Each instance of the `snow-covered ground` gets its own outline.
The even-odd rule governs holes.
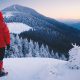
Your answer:
[[[8,58],[6,59],[4,59],[4,65],[5,69],[9,72],[8,76],[0,78],[0,80],[80,80],[80,70],[77,70],[68,68],[67,63],[67,61],[57,60],[58,59],[44,58],[10,58],[10,59]]]
[[[7,23],[7,25],[9,29],[10,32],[13,33],[17,33],[18,34],[24,31],[27,31],[33,28],[25,24],[16,22],[12,22],[14,23]]]

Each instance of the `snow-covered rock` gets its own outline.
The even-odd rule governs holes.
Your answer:
[[[4,66],[5,70],[9,72],[8,76],[7,76],[0,78],[0,80],[80,80],[80,70],[76,70],[68,68],[66,64],[67,64],[67,61],[65,61],[49,58],[10,58],[12,59],[8,58],[6,59],[4,59]]]
[[[12,23],[7,23],[7,25],[9,29],[10,32],[13,33],[17,33],[18,34],[24,31],[27,31],[33,28],[27,25],[22,23],[20,23],[16,22],[18,23],[14,22]]]

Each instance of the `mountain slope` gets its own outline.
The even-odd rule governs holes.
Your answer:
[[[54,19],[49,18],[44,16],[40,14],[34,10],[30,8],[21,6],[19,5],[13,5],[11,6],[6,8],[2,10],[4,14],[5,21],[8,23],[15,22],[23,23],[28,25],[34,29],[32,30],[26,31],[20,34],[20,37],[31,39],[34,41],[39,42],[39,44],[42,44],[43,43],[48,45],[51,51],[52,48],[55,52],[59,52],[60,54],[63,53],[67,53],[72,46],[71,43],[75,43],[79,45],[80,45],[80,31],[70,27],[71,26],[66,25],[63,23],[59,22]],[[9,16],[7,15],[10,14]]]
[[[62,19],[64,20],[58,20],[70,26],[80,30],[80,19],[66,19],[68,20]]]
[[[63,61],[55,59],[43,58],[6,58],[8,59],[4,59],[4,65],[5,69],[9,72],[8,76],[0,78],[2,80],[54,80],[52,79],[57,80],[65,80],[63,79],[68,80],[80,80],[80,70],[77,70],[73,69],[73,70],[68,68],[67,64],[66,66],[67,62],[68,61]]]

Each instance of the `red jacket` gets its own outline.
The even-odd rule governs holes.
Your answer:
[[[0,11],[0,48],[7,47],[5,46],[10,45],[10,36],[8,28],[4,21],[2,13]]]

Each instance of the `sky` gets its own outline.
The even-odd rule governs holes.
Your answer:
[[[29,7],[34,9],[40,13],[48,17],[59,19],[80,19],[80,0],[0,0],[0,10],[4,9],[6,7],[14,4],[18,4],[24,6]]]

